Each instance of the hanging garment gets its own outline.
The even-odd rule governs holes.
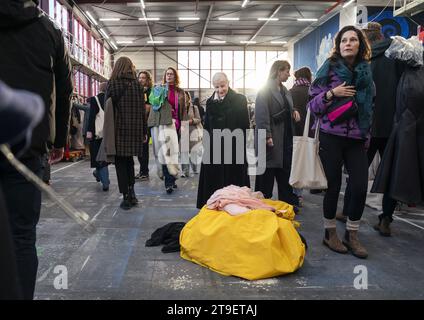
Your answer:
[[[269,278],[294,272],[303,265],[306,250],[303,242],[295,227],[300,225],[294,219],[295,214],[292,206],[284,202],[265,199],[264,203],[272,207],[276,208],[276,212],[260,209],[250,211],[244,214],[233,216],[224,211],[209,210],[205,205],[197,215],[188,222],[181,232],[180,238],[181,252],[181,257],[224,275],[231,275],[250,280]]]

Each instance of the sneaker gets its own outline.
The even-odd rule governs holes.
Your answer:
[[[109,191],[109,186],[103,186],[102,190],[106,192],[107,191]]]
[[[184,173],[182,173],[181,176],[181,178],[186,178],[186,174]]]
[[[173,188],[172,187],[168,187],[167,189],[166,187],[166,191],[169,195],[170,194],[173,192]]]
[[[141,177],[141,174],[138,174],[133,178],[138,179]]]
[[[177,189],[178,188],[177,184],[173,183],[175,184],[171,187],[174,189]]]
[[[147,174],[143,174],[139,176],[140,180],[143,181],[149,180],[149,175]]]
[[[100,182],[100,178],[98,176],[96,171],[94,169],[93,173],[93,177],[94,176],[97,182]]]

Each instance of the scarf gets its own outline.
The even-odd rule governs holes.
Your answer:
[[[369,63],[365,61],[363,61],[355,65],[353,72],[349,69],[342,59],[338,59],[337,61],[333,62],[327,59],[318,71],[312,85],[315,86],[319,85],[324,86],[328,85],[330,80],[329,77],[329,73],[330,69],[344,82],[348,85],[354,85],[356,91],[355,100],[358,106],[358,124],[360,129],[364,135],[368,132],[372,122],[373,108],[373,82],[371,69]]]
[[[295,79],[294,86],[308,86],[308,88],[311,84],[308,79],[302,78],[300,78],[296,80]]]

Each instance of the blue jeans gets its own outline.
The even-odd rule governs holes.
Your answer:
[[[100,180],[104,188],[105,187],[109,187],[110,182],[109,177],[108,165],[104,167],[94,169],[96,170],[96,174],[97,176]]]

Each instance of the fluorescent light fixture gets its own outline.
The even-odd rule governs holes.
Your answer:
[[[147,40],[147,43],[152,44],[161,44],[165,42],[163,41],[153,41],[149,40],[148,42]]]
[[[145,9],[145,5],[144,0],[140,0],[141,5],[143,9]]]
[[[298,18],[297,21],[307,21],[314,22],[319,20],[315,18],[314,18]]]
[[[249,0],[244,0],[241,6],[242,6],[243,9],[247,4]]]
[[[153,18],[138,18],[138,20],[143,21],[158,21],[161,19],[157,17]]]
[[[120,18],[101,18],[98,20],[103,21],[120,21]]]
[[[179,40],[181,41],[177,41],[181,44],[191,44],[195,43],[195,41],[189,40]]]
[[[210,40],[209,43],[214,44],[222,44],[226,43],[226,41],[220,40]]]
[[[186,21],[196,21],[201,19],[198,17],[179,17],[179,20]]]
[[[118,41],[115,43],[120,44],[131,44],[134,42],[130,40],[126,40],[124,41]]]
[[[109,39],[109,37],[102,28],[98,30],[100,31],[99,32],[107,39]]]
[[[280,19],[276,18],[257,18],[258,21],[277,21]]]
[[[116,45],[113,41],[110,41],[111,46],[116,50],[118,49]]]
[[[285,44],[288,42],[286,41],[272,41],[269,43],[274,44]]]
[[[240,41],[240,43],[245,44],[256,44],[256,41]]]
[[[356,0],[351,0],[347,2],[343,5],[343,8],[345,8],[354,2]]]
[[[222,21],[239,21],[240,18],[238,17],[219,17],[218,19]]]
[[[90,12],[87,11],[85,12],[91,22],[96,26],[98,25],[97,21],[96,21],[92,15],[91,16]]]

